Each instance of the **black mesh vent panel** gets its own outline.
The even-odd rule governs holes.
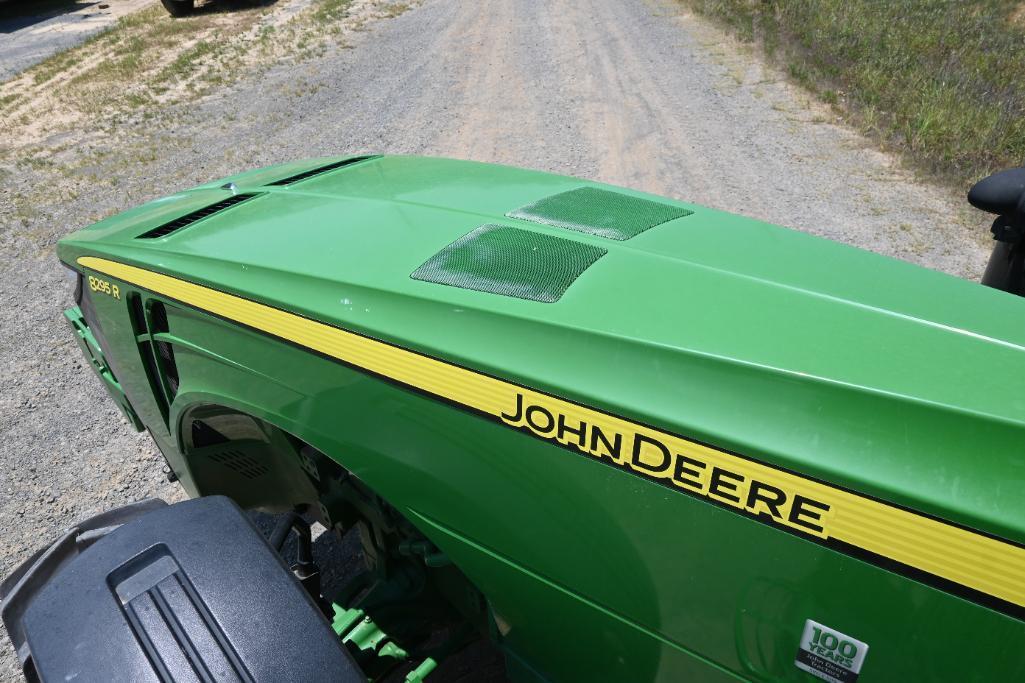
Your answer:
[[[163,361],[166,379],[171,398],[173,399],[177,392],[180,383],[173,348],[170,343],[162,341],[155,342],[159,354]]]
[[[597,188],[585,187],[553,195],[508,213],[509,217],[573,230],[615,240],[627,240],[649,229],[669,221],[690,215],[692,211],[671,205]]]
[[[226,450],[210,453],[209,458],[247,478],[252,479],[258,478],[268,473],[269,469],[254,458],[238,450]]]
[[[548,235],[500,225],[483,225],[441,250],[411,274],[412,279],[541,302],[556,302],[581,273],[608,252],[603,248]]]

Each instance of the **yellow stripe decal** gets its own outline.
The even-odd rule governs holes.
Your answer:
[[[1019,617],[1018,609],[1025,608],[1025,548],[951,524],[556,397],[234,295],[147,270],[95,257],[80,257],[80,265],[232,321],[237,322],[460,405],[612,465],[769,522],[812,540],[886,560],[939,579],[942,587]]]

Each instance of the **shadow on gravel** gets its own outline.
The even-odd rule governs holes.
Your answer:
[[[99,0],[91,2],[78,0],[0,0],[0,33],[12,33],[50,18],[61,14],[95,6],[101,4]]]
[[[189,16],[206,16],[220,14],[225,14],[240,11],[272,6],[276,4],[278,0],[208,0],[204,3],[200,4],[198,3],[193,11]]]

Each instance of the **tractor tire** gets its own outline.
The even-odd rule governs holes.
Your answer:
[[[190,14],[194,8],[194,0],[161,0],[161,3],[172,17],[181,17]]]

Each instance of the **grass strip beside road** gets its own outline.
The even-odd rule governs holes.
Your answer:
[[[216,77],[241,45],[238,36],[247,32],[270,9],[259,5],[234,7],[232,12],[206,12],[178,20],[171,19],[158,4],[122,17],[109,29],[66,51],[56,54],[0,87],[7,99],[0,111],[9,125],[29,125],[38,120],[39,114],[71,118],[89,117],[155,104],[177,89],[194,91]]]
[[[298,64],[324,54],[331,47],[347,47],[345,33],[360,30],[369,21],[397,16],[409,8],[411,3],[368,0],[221,0],[200,4],[192,15],[174,19],[158,3],[120,18],[113,26],[75,47],[55,55],[0,85],[0,160],[13,156],[25,160],[24,150],[64,134],[100,130],[113,131],[154,118],[169,106],[185,104],[217,91],[248,74],[283,64]]]
[[[909,162],[960,186],[998,169],[1025,164],[1025,3],[1018,0],[910,0],[899,2],[878,0],[684,0],[700,12],[726,22],[744,40],[756,42],[771,56],[784,64],[790,75],[888,146],[903,153]]]

